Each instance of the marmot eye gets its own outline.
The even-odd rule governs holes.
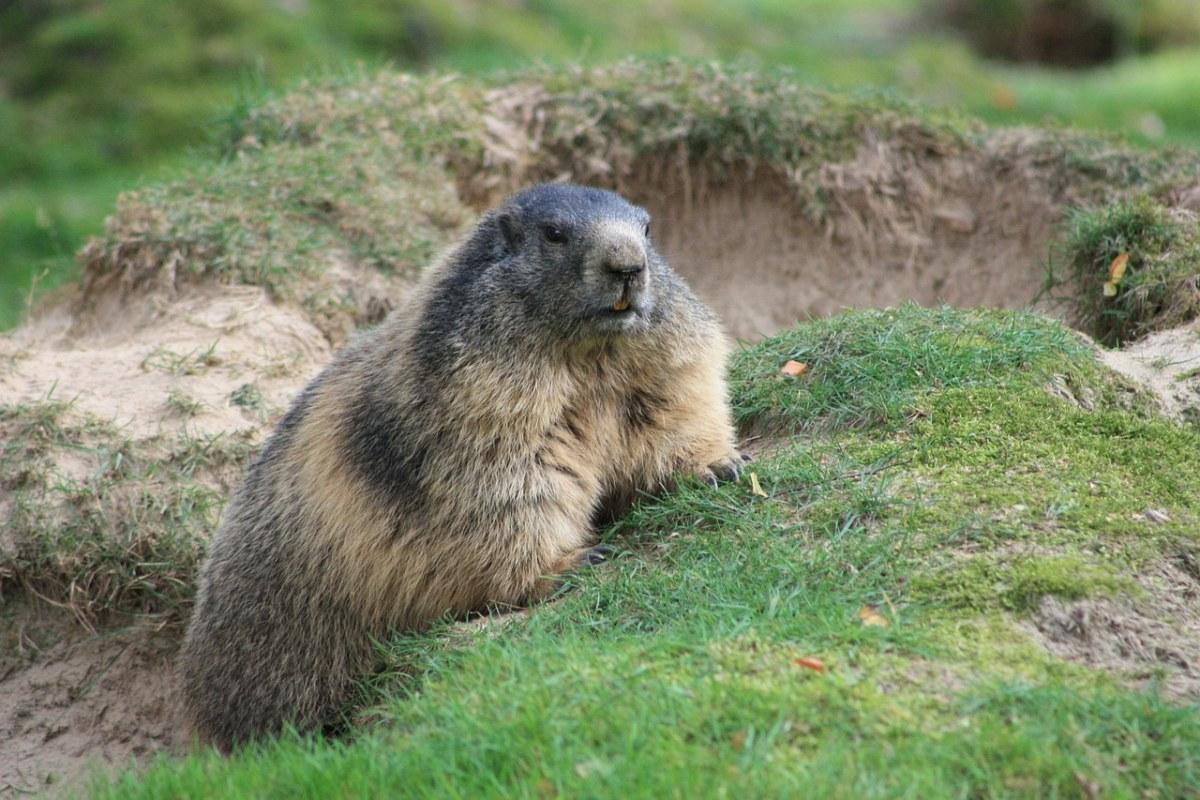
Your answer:
[[[543,227],[543,233],[545,238],[548,242],[560,244],[567,242],[567,235],[564,229],[558,226],[550,224]]]
[[[650,221],[646,221],[644,225],[644,236],[648,238],[650,235],[650,230],[651,228]]]

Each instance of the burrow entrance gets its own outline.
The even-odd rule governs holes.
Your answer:
[[[911,301],[924,305],[1015,308],[1030,307],[1045,282],[1047,253],[1061,219],[1061,204],[1041,187],[996,181],[991,171],[964,159],[945,160],[936,171],[915,169],[882,150],[873,159],[826,167],[818,177],[825,207],[819,215],[802,203],[796,189],[780,171],[762,167],[718,177],[704,169],[682,168],[672,159],[644,159],[618,180],[605,175],[576,181],[612,188],[652,213],[655,245],[698,294],[716,310],[732,337],[755,341],[806,319],[828,316],[848,308],[879,308]],[[475,197],[465,194],[480,212],[501,199],[498,193]]]
[[[909,215],[890,214],[886,206],[864,213],[848,204],[824,228],[809,218],[781,177],[760,171],[740,180],[728,181],[718,187],[683,184],[677,173],[649,174],[627,188],[626,194],[655,214],[657,241],[671,264],[687,278],[698,294],[716,309],[734,337],[758,339],[804,319],[827,316],[844,309],[892,306],[910,299],[923,305],[983,306],[1017,308],[1029,305],[1043,284],[1045,251],[1053,233],[1046,214],[1023,213],[1009,202],[983,197],[977,205],[947,204],[923,224]]]

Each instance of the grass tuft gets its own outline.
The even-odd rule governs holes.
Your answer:
[[[173,440],[132,441],[103,420],[78,419],[67,404],[52,402],[0,407],[0,486],[7,494],[3,523],[6,535],[0,548],[0,595],[21,591],[66,609],[89,628],[117,613],[158,615],[175,623],[186,615],[194,590],[194,573],[232,485],[247,464],[252,450],[250,443],[229,437],[194,438],[184,434]],[[180,404],[190,410],[194,401],[185,398]]]
[[[1076,309],[1079,325],[1106,345],[1116,347],[1152,331],[1180,325],[1200,316],[1200,218],[1186,211],[1168,208],[1144,195],[1127,201],[1118,201],[1098,209],[1077,210],[1070,217],[1062,267],[1050,276],[1050,286],[1067,285],[1071,308]],[[1119,258],[1127,259],[1123,275],[1113,282],[1113,268]]]

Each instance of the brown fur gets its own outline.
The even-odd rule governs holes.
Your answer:
[[[405,309],[342,353],[304,392],[276,431],[231,505],[202,572],[199,602],[179,661],[186,704],[202,736],[224,748],[294,725],[302,730],[330,725],[373,660],[373,641],[393,631],[416,630],[444,616],[533,603],[555,587],[554,576],[585,562],[594,543],[593,516],[644,491],[659,491],[677,474],[736,476],[742,460],[735,448],[723,377],[728,345],[716,321],[645,242],[643,255],[630,231],[644,212],[596,190],[536,188],[484,218],[475,234],[427,273]],[[588,322],[598,295],[601,311],[625,290],[646,302],[628,331]],[[538,238],[545,215],[566,215],[574,238],[561,247]],[[649,268],[632,279],[612,266],[647,257]],[[535,280],[532,311],[528,291],[508,289]],[[612,215],[623,222],[615,229],[599,225]]]

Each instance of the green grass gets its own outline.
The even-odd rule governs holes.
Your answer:
[[[1137,569],[1197,548],[1200,490],[1189,479],[1200,435],[1158,419],[1102,370],[1074,333],[1027,314],[910,308],[854,313],[798,327],[741,353],[732,369],[738,415],[775,436],[752,468],[767,497],[756,496],[748,480],[715,489],[689,483],[662,499],[647,499],[603,535],[621,554],[603,567],[576,574],[560,600],[482,630],[444,625],[422,636],[398,636],[382,649],[386,669],[364,684],[360,728],[344,742],[283,738],[225,759],[203,752],[95,783],[93,797],[325,796],[550,797],[830,796],[849,797],[1183,796],[1200,781],[1200,708],[1124,688],[1112,676],[1052,657],[1015,625],[1044,598],[1138,597]],[[801,379],[779,379],[777,365],[802,353],[814,366]],[[1053,375],[1087,398],[1093,411],[1044,391]],[[1133,523],[1130,515],[1151,502],[1169,512],[1169,524]],[[887,626],[863,625],[864,607],[875,609]],[[808,431],[802,438],[778,437],[780,428]]]
[[[1196,710],[1174,707],[1153,696],[1011,682],[984,682],[953,698],[929,698],[908,687],[880,691],[878,683],[904,680],[871,658],[847,659],[845,670],[814,677],[792,663],[799,646],[767,650],[742,637],[698,652],[683,645],[597,642],[573,636],[550,639],[533,630],[525,643],[477,643],[474,656],[456,664],[451,676],[432,678],[394,721],[397,730],[370,736],[350,745],[317,745],[290,740],[225,761],[211,755],[196,757],[173,770],[159,767],[140,785],[130,780],[96,792],[96,797],[348,797],[399,794],[411,797],[795,797],[1087,797],[1093,783],[1106,796],[1139,796],[1146,791],[1182,797],[1198,780]]]
[[[67,179],[19,179],[5,182],[0,191],[0,328],[12,327],[24,314],[31,299],[79,277],[74,255],[87,237],[99,233],[103,218],[111,212],[116,195],[146,179],[144,167],[110,170],[90,176]]]
[[[198,150],[187,150],[133,163],[114,162],[102,168],[28,175],[0,181],[0,330],[14,326],[23,316],[31,301],[78,280],[81,273],[78,252],[89,239],[103,234],[105,218],[113,214],[118,196],[147,183],[180,179],[189,170],[204,169],[209,161],[208,154]]]
[[[979,311],[965,313],[947,308],[928,309],[911,305],[900,308],[838,316],[791,329],[756,346],[744,349],[734,358],[731,390],[740,425],[799,431],[825,424],[856,427],[879,422],[897,422],[920,409],[922,395],[930,390],[1011,381],[1024,383],[1047,378],[1064,357],[1078,357],[1088,350],[1079,336],[1054,323],[1003,312]],[[785,377],[779,369],[789,359],[807,364],[808,370],[798,378]]]
[[[1200,87],[1191,79],[1200,69],[1200,51],[1184,50],[1147,55],[1081,74],[1028,68],[997,67],[986,70],[986,84],[964,100],[969,109],[983,118],[1001,124],[1047,122],[1118,133],[1145,144],[1172,144],[1193,147],[1200,145]],[[1011,93],[1012,106],[998,107],[996,100],[1001,86]]]

